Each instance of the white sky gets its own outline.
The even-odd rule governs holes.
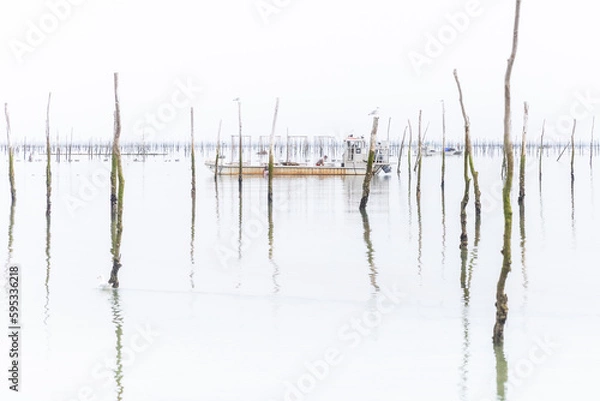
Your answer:
[[[500,140],[502,133],[504,71],[511,47],[514,0],[479,0],[478,14],[469,18],[468,28],[458,33],[418,75],[408,58],[411,52],[425,53],[427,34],[436,36],[450,24],[445,15],[463,11],[476,0],[367,1],[335,0],[263,0],[280,10],[264,22],[257,8],[258,0],[174,0],[168,1],[135,0],[20,0],[0,0],[0,102],[9,103],[14,141],[43,139],[47,91],[53,92],[51,133],[66,138],[73,128],[75,139],[111,138],[113,127],[112,72],[120,71],[123,140],[139,140],[145,114],[167,109],[179,83],[191,82],[204,88],[189,105],[195,107],[197,136],[214,139],[222,117],[224,138],[237,132],[237,108],[232,98],[241,97],[245,135],[269,135],[276,96],[281,99],[277,134],[322,135],[368,134],[372,120],[366,115],[378,105],[381,110],[380,135],[385,135],[388,117],[392,117],[392,139],[401,135],[408,117],[416,121],[419,109],[423,109],[424,123],[431,122],[427,139],[441,139],[441,98],[446,101],[448,137],[458,140],[462,134],[462,122],[452,70],[458,68],[474,138]],[[513,76],[513,132],[520,135],[523,100],[530,103],[530,136],[537,141],[543,118],[547,119],[549,137],[558,121],[578,117],[578,137],[588,141],[595,98],[600,98],[598,39],[597,6],[589,0],[523,0],[519,50]],[[45,28],[39,20],[52,21],[49,3],[70,4],[70,14],[49,34],[23,54],[21,63],[12,48],[17,41],[26,45],[29,27]],[[154,140],[181,140],[189,136],[189,109],[178,108],[173,120],[157,131]],[[579,104],[576,93],[593,98],[587,110]],[[4,142],[4,116],[0,136]]]

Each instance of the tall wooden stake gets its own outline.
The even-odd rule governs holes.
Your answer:
[[[528,116],[528,106],[527,102],[524,102],[524,112],[523,127],[522,138],[520,159],[519,188],[519,193],[518,202],[519,206],[524,206],[525,188],[525,174],[526,152],[526,139]]]
[[[48,100],[47,108],[46,131],[46,154],[47,158],[46,171],[46,187],[47,191],[46,196],[46,216],[50,216],[51,210],[51,184],[52,180],[51,171],[51,159],[50,136],[50,129],[49,116],[51,97],[51,93],[49,93]]]
[[[269,157],[268,168],[268,203],[271,204],[273,199],[273,188],[272,184],[273,180],[274,151],[274,140],[276,125],[277,118],[279,105],[279,98],[277,98],[275,108],[273,121],[272,128],[270,136]]]
[[[370,192],[370,184],[373,173],[373,164],[375,155],[376,139],[379,117],[375,116],[373,119],[373,124],[370,139],[369,155],[368,157],[366,173],[364,178],[362,196],[360,203],[359,210],[365,210]]]
[[[592,122],[591,134],[590,143],[590,155],[589,162],[590,168],[592,168],[593,162],[593,151],[594,131],[595,121],[595,117],[594,115]]]
[[[542,164],[543,154],[544,144],[545,124],[545,119],[543,122],[542,131],[540,139],[539,161],[539,180],[541,186],[542,178]]]
[[[195,202],[196,186],[196,180],[195,157],[195,152],[194,129],[194,111],[193,106],[190,110],[190,116],[191,138],[191,176],[192,174],[191,181],[191,195],[194,202]]]
[[[124,181],[121,158],[120,147],[121,122],[120,117],[120,107],[118,93],[118,73],[114,72],[114,95],[115,99],[114,126],[114,136],[112,150],[112,159],[113,171],[111,171],[111,208],[115,211],[111,214],[113,245],[113,265],[110,276],[109,283],[115,288],[119,287],[118,271],[121,267],[120,256],[120,251],[123,228],[123,223],[122,219],[123,213]]]
[[[513,41],[511,54],[508,60],[504,83],[505,92],[504,97],[505,102],[504,119],[504,153],[506,160],[506,174],[503,191],[504,229],[502,254],[503,258],[502,267],[497,286],[496,299],[496,320],[493,331],[493,343],[497,346],[502,345],[504,340],[504,328],[508,313],[508,298],[505,292],[505,286],[508,275],[511,269],[512,212],[511,201],[510,197],[512,186],[514,163],[513,147],[510,136],[511,126],[511,101],[510,84],[513,66],[517,51],[520,14],[521,0],[516,0],[515,16],[513,34]]]
[[[222,125],[222,120],[219,121],[219,126],[218,131],[216,148],[215,167],[215,172],[214,177],[215,181],[217,180],[219,164],[220,154],[220,141],[221,143],[220,137]]]
[[[445,152],[446,144],[446,135],[445,112],[445,107],[443,99],[441,102],[442,106],[442,154],[441,177],[441,187],[442,191],[444,191],[445,185],[445,165],[446,159],[445,161],[446,156]]]
[[[13,205],[16,200],[16,192],[14,170],[14,151],[11,142],[11,134],[10,121],[8,109],[8,105],[9,104],[5,103],[5,114],[7,131],[7,142],[9,162],[9,177],[11,196],[11,201]]]
[[[573,126],[571,136],[571,155],[570,166],[571,174],[570,172],[571,178],[571,182],[574,182],[575,178],[574,173],[574,167],[575,147],[575,143],[574,138],[576,126],[576,119],[574,119],[573,122]]]
[[[238,109],[239,131],[239,177],[238,175],[239,189],[241,190],[242,185],[243,163],[243,152],[242,145],[243,147],[242,134],[242,129],[241,106],[241,101],[238,97],[236,100],[238,104]]]
[[[420,201],[421,189],[421,179],[422,157],[422,110],[419,110],[418,129],[418,141],[417,164],[417,180],[416,193],[417,201]]]
[[[400,146],[398,154],[397,174],[399,175],[401,171],[401,161],[404,145],[408,126],[406,126],[404,130]]]

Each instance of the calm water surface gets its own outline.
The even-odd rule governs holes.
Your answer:
[[[595,384],[600,374],[600,305],[598,257],[600,238],[596,208],[600,199],[598,166],[593,175],[584,156],[576,164],[576,181],[571,192],[568,161],[545,157],[543,184],[538,183],[537,160],[528,172],[525,214],[521,222],[515,201],[512,268],[507,284],[510,309],[504,349],[494,349],[491,342],[496,284],[500,272],[503,218],[500,201],[500,158],[477,157],[484,196],[481,226],[476,234],[472,202],[469,206],[469,249],[459,251],[462,158],[448,158],[446,188],[443,200],[439,186],[440,157],[424,159],[421,203],[415,199],[415,176],[410,183],[406,173],[374,177],[366,216],[358,212],[363,177],[275,177],[275,203],[270,214],[266,204],[267,180],[261,177],[245,177],[241,197],[236,177],[221,177],[216,181],[198,162],[197,203],[193,222],[189,161],[184,155],[124,161],[126,182],[120,290],[100,290],[96,277],[108,277],[111,268],[110,243],[108,161],[93,160],[53,163],[53,206],[49,231],[45,217],[45,161],[16,163],[18,198],[11,226],[6,162],[0,166],[0,258],[21,265],[23,326],[22,387],[18,400],[186,400],[489,400],[592,399],[598,392]],[[2,335],[0,348],[8,350],[7,338]],[[8,367],[6,351],[0,359]]]

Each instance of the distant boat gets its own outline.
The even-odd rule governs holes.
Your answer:
[[[452,147],[446,147],[443,152],[447,155],[460,155],[464,152],[460,149],[459,149]],[[432,156],[437,154],[441,154],[442,152],[438,150],[433,148],[428,147],[424,149],[424,152],[426,156]]]
[[[273,174],[278,175],[364,175],[367,169],[368,149],[368,141],[363,137],[355,137],[351,135],[344,140],[344,153],[341,161],[328,161],[325,155],[317,163],[282,161],[274,163]],[[382,171],[387,174],[392,171],[389,159],[389,145],[385,142],[377,142],[372,173],[377,174]],[[257,163],[243,162],[242,175],[263,175],[268,166],[267,162]],[[239,162],[218,162],[218,175],[239,175]],[[211,171],[215,172],[215,160],[209,160],[204,163]]]

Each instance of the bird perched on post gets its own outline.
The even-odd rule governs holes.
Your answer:
[[[379,111],[379,107],[376,107],[376,109],[372,111],[372,112],[367,115],[371,116],[378,116]]]

